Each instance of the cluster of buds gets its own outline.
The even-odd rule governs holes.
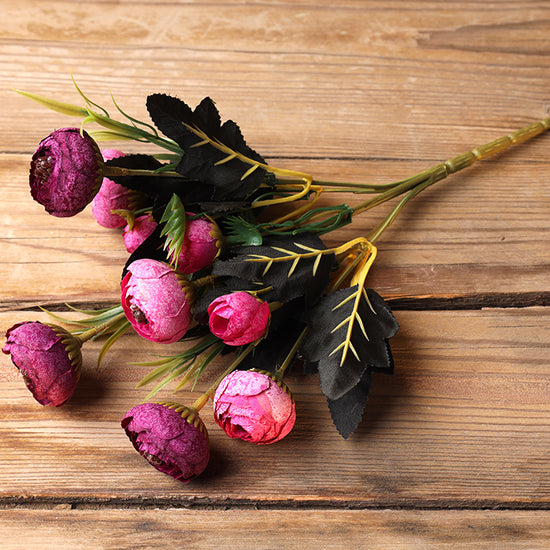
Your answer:
[[[173,403],[147,403],[131,408],[120,422],[137,451],[157,469],[183,482],[189,481],[204,470],[209,460],[208,434],[198,410],[217,388],[214,400],[214,419],[229,436],[260,444],[272,443],[289,434],[295,419],[294,404],[288,390],[283,391],[284,384],[267,375],[247,370],[234,372],[220,379],[196,407],[186,407]],[[138,213],[147,202],[144,195],[118,184],[104,174],[104,161],[125,156],[123,152],[112,149],[100,151],[91,136],[75,128],[65,128],[54,132],[42,141],[32,160],[30,174],[31,196],[55,217],[74,216],[91,203],[93,215],[100,226],[112,229],[121,228],[124,246],[130,254],[136,251],[159,226],[150,212]],[[212,264],[218,254],[222,236],[214,220],[187,212],[183,242],[176,261],[169,254],[164,261],[141,257],[128,264],[121,285],[121,306],[127,321],[141,337],[157,343],[168,344],[181,340],[193,324],[193,307],[197,285],[188,277]],[[3,352],[10,355],[29,389],[39,404],[60,407],[70,399],[76,388],[82,364],[81,346],[85,340],[58,326],[35,321],[20,323],[8,329]],[[263,338],[267,332],[271,315],[268,303],[247,292],[239,291],[215,298],[208,307],[210,332],[227,346],[252,345]],[[94,336],[108,327],[94,330]]]
[[[282,377],[296,356],[300,358],[307,373],[317,373],[335,426],[347,439],[359,424],[368,396],[372,372],[392,373],[394,367],[389,341],[399,327],[384,299],[365,284],[376,255],[375,242],[406,205],[423,190],[451,174],[550,129],[550,117],[404,179],[384,185],[317,181],[309,174],[271,166],[246,144],[238,126],[230,120],[223,123],[213,101],[206,97],[194,110],[177,98],[158,93],[147,97],[147,108],[154,126],[124,114],[131,124],[113,120],[103,108],[100,114],[77,87],[86,104],[86,109],[23,92],[37,102],[62,113],[96,123],[103,128],[95,134],[75,127],[56,130],[42,141],[31,159],[30,195],[55,217],[74,216],[92,202],[92,212],[100,226],[121,230],[121,241],[130,255],[122,273],[120,304],[99,314],[91,329],[76,333],[38,322],[19,323],[8,330],[3,351],[9,354],[38,403],[60,407],[69,400],[76,387],[82,363],[81,346],[88,338],[111,333],[99,357],[130,326],[143,338],[163,345],[189,339],[199,342],[177,355],[148,364],[156,367],[139,384],[160,380],[146,401],[169,382],[181,378],[176,391],[199,376],[215,357],[234,351],[236,359],[190,407],[171,402],[147,402],[129,410],[121,424],[136,450],[158,470],[186,483],[201,473],[209,461],[208,432],[198,412],[212,399],[214,420],[229,437],[263,445],[281,440],[291,432],[296,419],[294,400]],[[366,235],[328,250],[320,237],[351,222],[353,217],[399,196],[399,201],[384,219]],[[163,154],[129,154],[111,149],[100,151],[94,138],[131,139],[163,147]],[[319,207],[316,202],[326,190],[373,195],[352,207],[344,204]],[[295,205],[285,212],[271,206]]]

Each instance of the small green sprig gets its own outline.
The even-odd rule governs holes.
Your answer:
[[[79,319],[73,319],[64,317],[42,308],[46,313],[59,322],[69,325],[80,327],[71,331],[72,335],[82,342],[89,340],[93,340],[101,336],[109,335],[103,344],[97,359],[97,367],[99,368],[104,357],[107,352],[112,346],[131,326],[124,313],[121,305],[117,305],[112,307],[98,310],[84,310],[68,306],[71,310],[87,316]]]

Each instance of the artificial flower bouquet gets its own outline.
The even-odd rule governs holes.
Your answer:
[[[91,204],[91,210],[100,226],[120,229],[129,260],[121,268],[121,303],[105,310],[89,311],[77,322],[57,317],[57,323],[22,322],[7,330],[5,348],[38,403],[60,407],[71,398],[77,384],[82,363],[81,348],[88,339],[106,336],[98,361],[102,360],[109,349],[129,328],[158,345],[183,341],[180,353],[142,364],[151,368],[139,385],[154,385],[143,401],[126,413],[120,423],[137,451],[156,469],[186,483],[204,471],[209,459],[208,431],[198,412],[212,399],[214,420],[228,436],[261,445],[274,443],[292,431],[296,416],[294,399],[283,378],[292,364],[309,373],[317,373],[336,428],[347,439],[360,423],[374,372],[392,374],[394,366],[389,342],[399,325],[382,297],[365,284],[376,255],[375,242],[410,200],[441,179],[550,128],[549,118],[402,180],[382,185],[320,181],[305,173],[271,166],[246,143],[236,122],[222,122],[215,104],[208,96],[194,110],[178,98],[162,94],[149,95],[146,105],[153,124],[136,120],[114,103],[119,121],[85,96],[75,84],[85,104],[81,107],[23,92],[19,92],[55,111],[82,119],[81,126],[58,129],[41,141],[30,163],[30,195],[53,216],[74,216]],[[352,222],[354,217],[395,198],[395,204],[385,219],[365,235],[329,249],[321,236]],[[190,405],[152,399],[158,391],[173,383],[175,392],[198,379],[217,356],[229,356],[227,369]],[[154,147],[154,152],[129,154],[117,149],[100,149],[97,142],[135,140]],[[321,206],[319,198],[333,192],[359,193],[368,197],[352,208],[344,203]],[[73,323],[71,332],[57,324]]]

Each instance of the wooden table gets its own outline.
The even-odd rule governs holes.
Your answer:
[[[82,380],[74,397],[64,408],[41,408],[32,398],[8,356],[2,354],[0,374],[0,531],[3,548],[222,548],[226,549],[355,548],[548,548],[550,544],[550,361],[549,135],[543,135],[440,182],[411,203],[378,242],[379,253],[368,283],[388,300],[402,328],[392,342],[397,367],[393,377],[377,374],[361,427],[346,441],[337,434],[315,376],[292,371],[288,379],[296,399],[298,417],[294,431],[280,443],[260,448],[227,438],[205,412],[212,448],[212,460],[203,476],[185,485],[155,471],[131,447],[119,419],[147,393],[134,388],[147,369],[129,363],[149,359],[160,348],[134,334],[127,335],[109,353],[100,371],[94,368],[100,341],[86,347]],[[88,210],[70,220],[50,217],[28,196],[28,159],[41,139],[54,128],[74,125],[76,120],[48,111],[11,91],[16,88],[79,104],[69,73],[95,102],[110,104],[110,89],[125,111],[145,120],[145,97],[152,92],[168,92],[194,105],[209,94],[225,117],[238,121],[249,144],[277,166],[307,171],[321,179],[381,183],[398,180],[549,115],[550,99],[550,5],[543,1],[458,2],[365,0],[273,2],[75,1],[1,1],[0,78],[2,86],[0,148],[1,331],[23,320],[48,320],[40,305],[67,313],[67,304],[90,309],[119,301],[119,276],[126,257],[118,230],[101,229]],[[389,211],[382,206],[325,239],[333,245],[365,233]],[[199,382],[201,392],[215,377],[216,369]],[[176,397],[184,403],[194,398],[186,389]],[[338,197],[356,205],[358,196]]]

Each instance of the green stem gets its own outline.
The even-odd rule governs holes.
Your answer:
[[[283,362],[281,366],[276,369],[275,373],[278,377],[282,379],[286,370],[293,360],[307,332],[308,328],[307,325],[303,330]]]
[[[142,169],[133,169],[120,167],[116,166],[106,165],[103,171],[103,175],[107,177],[126,176],[157,176],[177,178],[183,178],[180,174],[174,171],[157,171]]]
[[[82,344],[88,340],[104,332],[110,328],[116,325],[118,322],[126,317],[124,312],[123,312],[110,319],[107,321],[79,334],[72,335]]]
[[[532,138],[544,132],[550,128],[550,116],[538,122],[520,129],[510,134],[487,143],[416,174],[408,178],[391,183],[380,185],[313,180],[312,185],[331,187],[330,191],[350,192],[355,193],[379,193],[375,197],[360,203],[351,209],[351,217],[357,215],[404,194],[405,196],[382,222],[369,234],[371,242],[377,239],[388,226],[392,223],[408,201],[428,187],[452,174],[471,166],[476,162],[501,153],[513,145],[519,144]],[[304,213],[299,220],[295,220],[295,228],[304,228],[309,225],[313,231],[313,221],[316,234],[326,233],[350,222],[344,219],[337,221],[336,228],[332,223],[333,216],[327,216],[327,212],[320,209],[311,209],[308,213],[307,224]],[[292,227],[285,225],[284,231],[291,231]]]

